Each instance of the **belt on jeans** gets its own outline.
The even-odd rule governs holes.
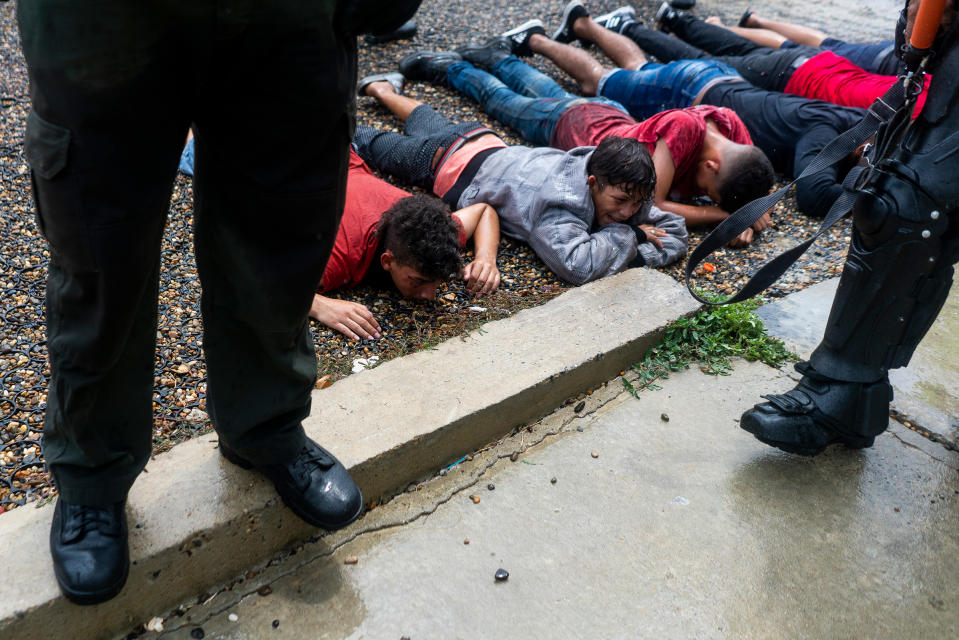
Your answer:
[[[798,57],[791,63],[790,68],[797,71],[800,67],[811,59],[811,56],[802,56]]]

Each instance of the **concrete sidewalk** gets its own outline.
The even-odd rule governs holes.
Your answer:
[[[736,427],[737,416],[764,392],[782,391],[793,385],[790,377],[760,364],[737,362],[732,377],[709,377],[692,368],[636,401],[614,380],[578,415],[568,406],[542,422],[365,516],[361,532],[309,546],[180,617],[166,619],[166,637],[186,640],[203,632],[206,638],[531,638],[945,638],[959,635],[959,456],[894,423],[871,450],[853,451],[835,448],[815,459],[797,458],[766,447]],[[507,582],[495,583],[494,572],[502,567],[511,573]],[[510,454],[532,444],[538,442],[511,462]]]
[[[369,502],[381,501],[415,481],[510,432],[517,425],[540,418],[568,398],[596,386],[637,360],[659,340],[665,327],[699,307],[682,286],[664,274],[649,269],[635,269],[571,290],[546,304],[488,324],[473,333],[355,375],[314,394],[313,414],[303,423],[309,435],[330,448],[350,470]],[[260,475],[238,469],[220,458],[214,433],[181,444],[151,460],[131,491],[127,507],[132,565],[128,582],[119,596],[93,608],[73,606],[59,594],[47,548],[53,504],[18,509],[0,517],[0,638],[18,638],[98,638],[125,631],[156,614],[169,611],[241,575],[297,542],[325,534],[302,523],[280,503],[270,483]]]
[[[616,377],[589,398],[579,412],[569,405],[367,514],[352,530],[303,546],[211,597],[209,602],[162,621],[165,637],[238,638],[604,638],[946,638],[959,636],[959,454],[893,421],[871,450],[851,451],[836,446],[813,460],[789,455],[763,445],[737,427],[738,416],[764,393],[785,391],[794,384],[792,373],[738,360],[730,377],[710,377],[693,367],[634,400]],[[772,325],[785,327],[802,317],[789,310],[808,310],[809,297],[787,299],[762,311]],[[925,350],[955,346],[956,334],[934,331]],[[510,571],[507,582],[493,581],[498,568]]]

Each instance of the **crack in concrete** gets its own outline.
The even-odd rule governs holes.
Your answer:
[[[434,474],[428,481],[446,477],[451,486],[433,502],[414,514],[362,528],[331,545],[327,550],[290,565],[262,582],[257,582],[255,587],[238,594],[226,586],[213,593],[204,603],[187,607],[204,606],[223,593],[234,593],[233,597],[218,608],[210,610],[200,619],[164,629],[157,637],[164,637],[185,629],[200,627],[233,608],[252,596],[258,596],[259,590],[291,575],[314,562],[330,558],[340,549],[364,536],[390,529],[407,526],[421,519],[427,518],[458,495],[477,485],[484,476],[500,462],[537,446],[549,439],[568,431],[567,427],[575,421],[589,417],[626,393],[625,388],[611,389],[607,386],[603,398],[596,404],[564,418],[558,427],[544,431],[537,439],[527,444],[525,438],[533,427],[548,420],[556,411],[532,424],[518,427],[511,433],[491,444],[470,454],[468,462],[477,462],[467,478],[456,480],[447,478],[448,474]],[[509,440],[520,436],[519,447],[510,447],[510,451],[496,454],[485,462],[475,460],[481,455],[509,445]],[[269,568],[277,566],[297,552],[289,550],[270,560],[257,573],[261,574]],[[319,540],[337,534],[329,533],[323,536],[311,538],[293,548],[316,544]],[[378,506],[382,509],[392,504],[407,493],[399,491],[388,502]],[[164,623],[170,618],[176,616],[176,611],[164,617]]]
[[[950,451],[959,452],[959,445],[948,438],[925,427],[919,424],[913,419],[906,414],[895,409],[890,409],[890,417],[901,424],[906,428],[911,430],[930,441],[940,445]]]

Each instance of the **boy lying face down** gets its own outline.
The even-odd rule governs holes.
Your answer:
[[[753,146],[746,128],[733,111],[706,105],[667,110],[638,123],[622,104],[606,98],[577,96],[564,91],[554,80],[513,56],[510,39],[498,36],[481,45],[460,46],[455,52],[415,52],[400,61],[400,71],[406,79],[431,81],[452,87],[476,100],[483,110],[520,133],[527,142],[567,150],[580,146],[595,146],[608,136],[635,138],[645,145],[652,157],[658,179],[653,202],[658,208],[682,216],[688,226],[720,221],[744,203],[767,193],[773,181],[773,169],[762,151]],[[703,196],[711,198],[715,205],[699,206],[677,202]],[[591,60],[586,52],[559,44],[571,56]],[[746,244],[752,239],[752,229],[732,244]],[[766,216],[755,228],[760,231],[769,221]]]
[[[647,149],[635,139],[609,138],[597,147],[580,147],[569,151],[506,145],[496,134],[478,123],[452,124],[427,105],[400,94],[401,80],[397,73],[361,80],[361,92],[375,98],[405,122],[403,134],[359,126],[354,139],[358,154],[372,166],[408,182],[431,190],[453,208],[463,208],[483,201],[497,210],[504,233],[528,243],[552,271],[568,283],[580,284],[618,272],[630,266],[666,264],[686,254],[687,236],[682,218],[651,207],[657,177]]]
[[[345,206],[332,251],[313,301],[309,316],[352,339],[379,338],[381,328],[366,305],[329,297],[322,294],[370,280],[392,283],[404,297],[423,300],[435,299],[438,286],[450,278],[461,277],[470,293],[482,296],[496,290],[501,282],[496,263],[500,224],[495,210],[483,203],[477,203],[452,213],[442,201],[428,195],[412,195],[376,177],[351,147]],[[475,259],[464,267],[460,252],[470,237],[474,237]],[[192,176],[192,139],[181,158],[181,170]]]

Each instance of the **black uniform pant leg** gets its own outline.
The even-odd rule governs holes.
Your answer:
[[[171,40],[168,18],[138,4],[115,0],[81,3],[29,0],[17,6],[22,42],[30,77],[33,108],[28,120],[25,153],[32,170],[39,226],[49,242],[51,252],[46,296],[47,340],[51,369],[43,436],[43,453],[63,498],[74,504],[104,505],[122,500],[150,455],[158,274],[161,237],[179,153],[188,125],[177,83],[176,43]]]
[[[208,370],[208,403],[212,420],[221,438],[242,456],[261,465],[288,461],[302,447],[305,435],[300,421],[309,414],[316,371],[315,353],[307,316],[336,234],[344,202],[349,150],[355,110],[356,40],[334,32],[332,3],[281,0],[254,3],[228,0],[217,4],[217,27],[210,39],[210,51],[196,69],[201,95],[196,115],[195,250],[202,286],[203,344]]]

